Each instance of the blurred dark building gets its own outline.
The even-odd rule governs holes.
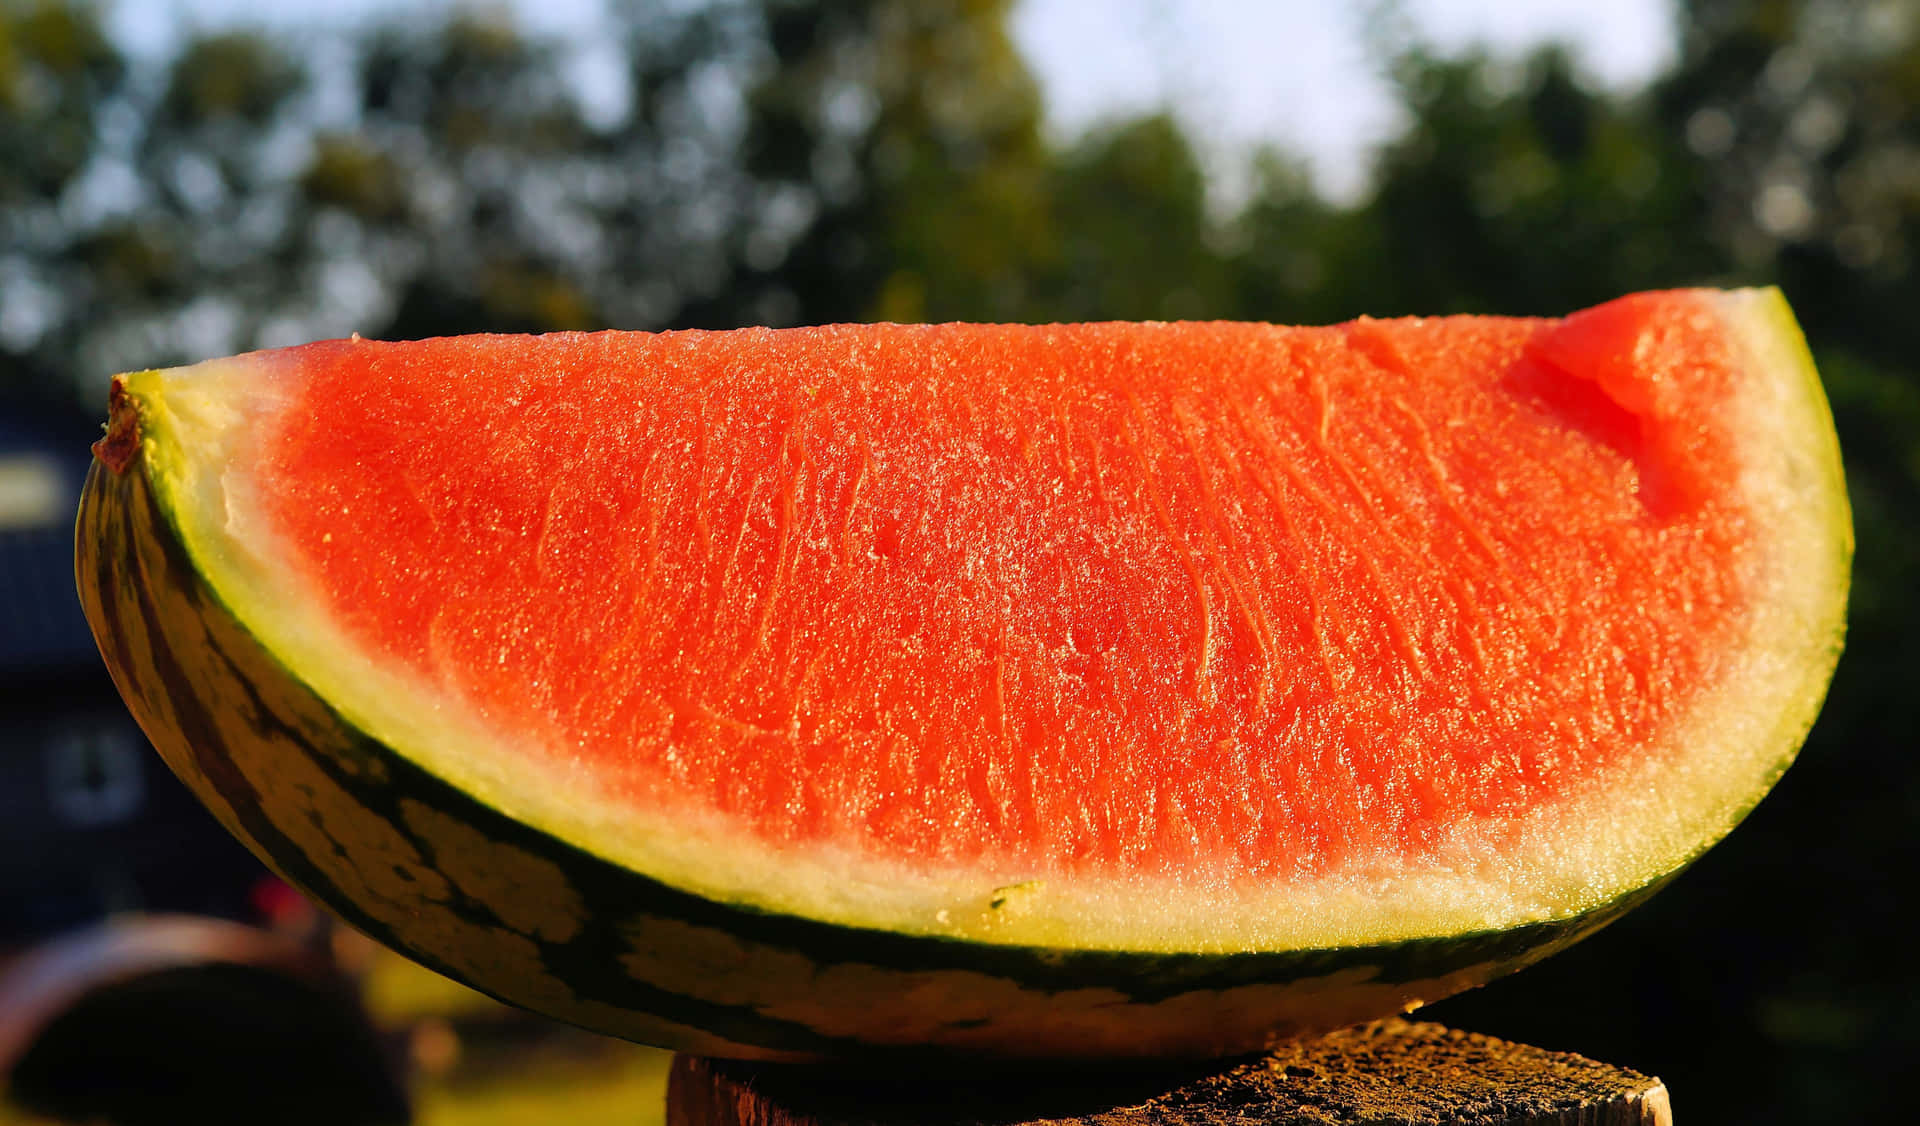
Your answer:
[[[73,576],[73,519],[99,421],[59,403],[0,399],[0,952],[124,911],[183,912],[247,919],[266,871],[173,778],[126,712],[102,664],[78,603]]]

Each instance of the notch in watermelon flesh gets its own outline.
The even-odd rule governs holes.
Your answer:
[[[925,1047],[1017,1056],[1221,1055],[1409,1007],[1485,981],[1588,934],[1659,886],[1733,826],[1787,766],[1817,711],[1841,643],[1851,532],[1832,425],[1803,341],[1775,291],[1637,294],[1562,320],[1456,317],[1299,328],[1243,324],[955,325],[336,341],[121,377],[78,522],[78,584],[109,668],[158,750],[243,841],[344,918],[435,968],[513,1002],[618,1035],[713,1054],[814,1057]]]

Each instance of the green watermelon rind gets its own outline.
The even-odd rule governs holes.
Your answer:
[[[1273,1037],[1383,1015],[1486,981],[1590,934],[1651,893],[1734,825],[1765,791],[1765,785],[1734,796],[1711,835],[1565,915],[1452,933],[1267,951],[1150,951],[972,940],[808,918],[745,898],[693,894],[493,809],[347,718],[256,637],[185,528],[172,473],[136,461],[122,474],[96,464],[82,507],[77,565],[83,599],[116,680],[162,755],[240,838],[291,880],[361,928],[441,971],[498,997],[614,1034],[715,1055],[816,1056],[930,1047],[1030,1055],[1214,1055],[1256,1048]],[[1812,363],[1781,297],[1737,293],[1753,351],[1796,373],[1779,383],[1802,424],[1827,423],[1798,453],[1841,532],[1821,544],[1837,577],[1825,615],[1824,667],[1814,645],[1802,659],[1804,689],[1773,715],[1767,785],[1785,769],[1818,708],[1838,645],[1850,544],[1837,451]],[[476,842],[502,860],[495,873],[450,877]],[[167,447],[163,424],[138,435],[146,450]]]

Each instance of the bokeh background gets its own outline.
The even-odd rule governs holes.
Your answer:
[[[1045,5],[1045,0],[612,0],[599,4],[472,7],[0,0],[0,961],[124,911],[191,911],[306,932],[349,971],[425,1122],[656,1120],[659,1058],[530,1022],[313,929],[153,771],[88,649],[68,579],[71,507],[110,373],[329,336],[793,324],[845,320],[1234,318],[1313,322],[1407,313],[1558,314],[1635,289],[1697,284],[1779,284],[1803,318],[1842,432],[1859,540],[1848,652],[1803,758],[1743,828],[1643,910],[1541,967],[1431,1010],[1438,1019],[1661,1074],[1686,1123],[1900,1121],[1912,1115],[1905,1079],[1920,1037],[1920,961],[1911,955],[1920,815],[1913,635],[1920,564],[1920,5],[1908,0],[1683,0],[1618,8],[1649,13],[1654,40],[1624,64],[1598,39],[1485,41],[1435,28],[1503,26],[1500,0],[1436,25],[1433,2],[1219,4],[1204,9],[1227,36],[1190,30],[1191,4]]]

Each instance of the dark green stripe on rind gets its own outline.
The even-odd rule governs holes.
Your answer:
[[[136,461],[123,476],[96,464],[78,517],[77,573],[83,602],[117,684],[159,751],[230,829],[276,869],[359,928],[444,973],[502,999],[614,1034],[707,1054],[792,1056],[907,1051],[917,1045],[1015,1055],[1208,1055],[1254,1050],[1272,1037],[1363,1020],[1481,983],[1578,940],[1651,893],[1650,886],[1579,916],[1507,930],[1350,948],[1232,954],[1157,953],[1008,946],[853,928],[722,904],[678,891],[499,814],[354,729],[252,638],[202,580]]]

